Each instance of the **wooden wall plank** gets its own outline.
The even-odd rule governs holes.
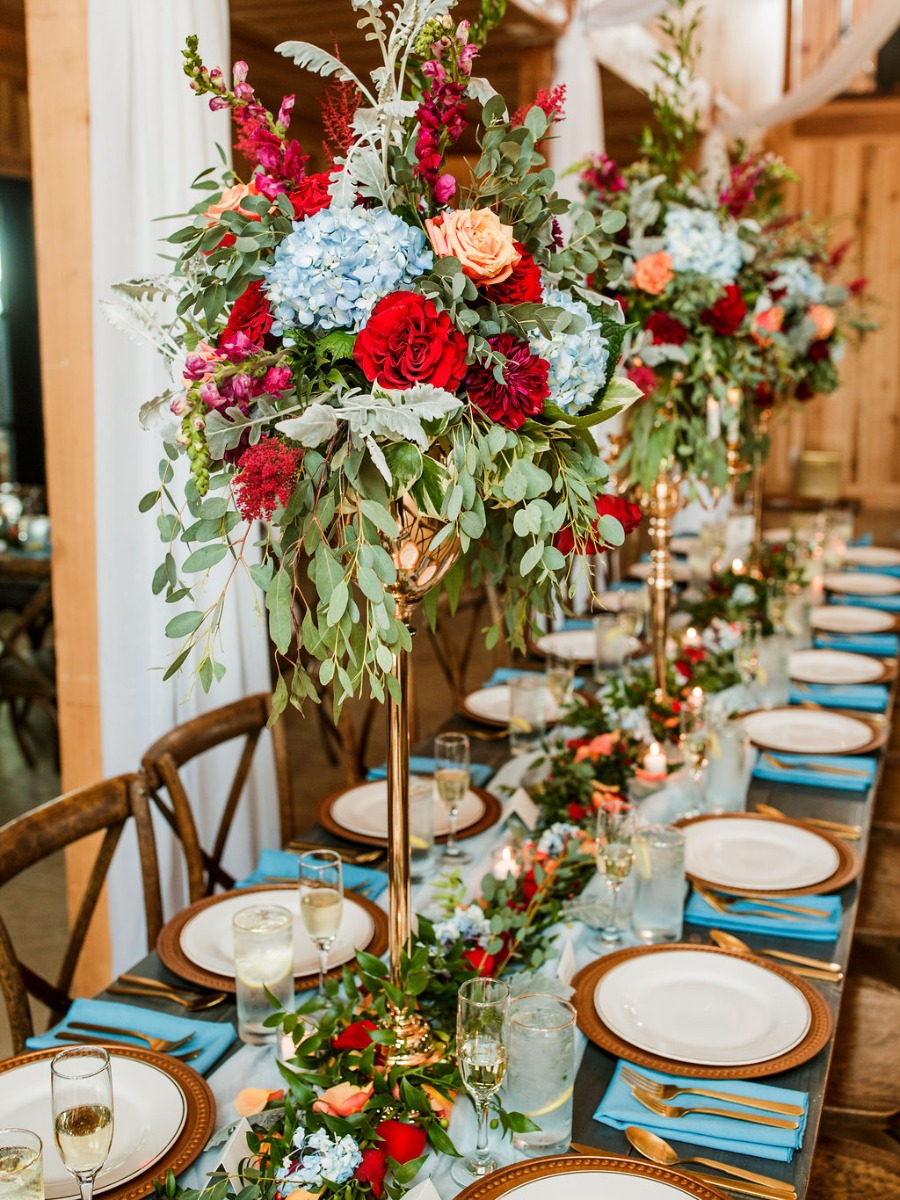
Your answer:
[[[98,658],[94,484],[92,248],[88,59],[88,0],[27,0],[26,11],[34,202],[49,510],[53,521],[53,589],[63,789],[69,790],[102,778],[102,766]],[[109,980],[110,954],[106,901],[99,906],[75,988],[90,994]],[[70,899],[80,893],[94,853],[92,847],[81,843],[67,853],[67,876]],[[59,199],[63,180],[64,202]]]

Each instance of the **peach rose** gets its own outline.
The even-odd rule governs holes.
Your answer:
[[[807,312],[807,316],[813,323],[815,327],[815,333],[814,340],[824,340],[830,337],[836,326],[836,317],[834,311],[826,305],[822,304],[811,305]]]
[[[632,280],[635,286],[652,295],[660,295],[674,275],[672,260],[669,254],[663,250],[643,257],[635,262],[633,270]]]
[[[454,1098],[448,1098],[444,1096],[439,1092],[430,1084],[422,1084],[421,1088],[428,1096],[432,1109],[440,1120],[448,1121],[452,1112],[456,1092],[453,1093]]]
[[[576,752],[575,759],[576,763],[588,758],[592,759],[602,756],[607,756],[612,752],[613,740],[611,734],[602,734],[595,737],[586,745],[579,747]]]
[[[440,258],[454,256],[461,262],[463,273],[477,285],[493,285],[506,280],[521,257],[513,244],[513,227],[501,223],[497,215],[490,209],[457,209],[425,221],[426,230],[435,252]]]
[[[249,196],[254,196],[259,194],[255,184],[238,184],[224,190],[220,199],[217,203],[210,205],[206,211],[205,215],[211,223],[215,223],[225,211],[237,211],[247,217],[259,220],[259,215],[242,207],[242,202]]]
[[[364,1088],[359,1088],[348,1082],[340,1082],[325,1091],[313,1104],[313,1110],[337,1117],[346,1117],[352,1114],[359,1112],[364,1108],[374,1089],[374,1085],[370,1083]]]
[[[753,316],[752,333],[754,338],[760,346],[768,346],[772,340],[764,334],[778,332],[782,327],[785,314],[784,308],[778,304],[772,306]]]
[[[261,1113],[269,1102],[281,1099],[284,1095],[283,1089],[273,1091],[266,1089],[247,1087],[240,1091],[234,1101],[234,1107],[239,1116],[247,1117]]]

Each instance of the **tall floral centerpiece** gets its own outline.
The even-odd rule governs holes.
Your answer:
[[[144,420],[162,432],[160,483],[140,505],[155,511],[166,553],[152,587],[179,608],[166,632],[182,643],[169,674],[194,654],[204,688],[225,671],[214,649],[226,595],[202,596],[202,580],[218,562],[229,560],[228,581],[245,572],[263,592],[280,673],[274,699],[275,714],[332,684],[337,707],[357,693],[388,701],[391,958],[396,973],[409,933],[408,740],[404,683],[413,605],[442,585],[454,601],[466,573],[499,589],[508,639],[522,646],[532,617],[563,593],[573,556],[558,547],[621,543],[623,502],[603,495],[608,475],[591,430],[638,395],[636,386],[614,374],[625,331],[620,309],[598,293],[621,214],[578,214],[567,242],[558,223],[570,207],[556,192],[539,145],[562,114],[559,89],[514,114],[473,69],[493,5],[473,27],[451,20],[448,0],[405,0],[388,10],[379,0],[351,0],[361,30],[379,61],[360,79],[335,55],[305,42],[284,42],[278,52],[331,81],[324,109],[333,162],[318,173],[289,131],[294,95],[272,114],[258,100],[243,62],[235,64],[231,79],[202,63],[196,39],[189,39],[184,60],[191,87],[214,109],[230,109],[251,178],[207,171],[196,180],[203,197],[168,241],[180,251],[173,275],[122,285],[114,320],[152,336],[171,364],[172,387],[144,409]],[[479,153],[461,180],[446,170],[445,159],[476,112]],[[398,1043],[416,1040],[397,1023]]]

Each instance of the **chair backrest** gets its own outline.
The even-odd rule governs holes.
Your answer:
[[[223,868],[221,861],[238,806],[250,772],[257,744],[271,714],[271,697],[267,694],[257,694],[224,706],[179,725],[157,740],[142,757],[142,770],[150,796],[182,845],[186,860],[190,902],[213,893],[215,887],[231,888],[236,880]],[[244,738],[244,743],[211,846],[208,850],[201,843],[195,812],[203,802],[202,797],[190,797],[179,769],[201,755],[237,738]],[[299,823],[293,806],[283,726],[277,721],[272,729],[280,835],[283,844],[298,834]]]
[[[18,817],[0,828],[0,887],[46,857],[90,835],[103,835],[70,931],[64,957],[54,983],[19,958],[5,924],[0,919],[0,989],[4,995],[15,1053],[23,1052],[26,1039],[34,1033],[29,995],[47,1005],[56,1017],[68,1009],[72,979],[114,853],[127,822],[135,821],[141,865],[148,943],[153,947],[163,923],[155,843],[145,785],[137,774],[114,777],[64,795]]]

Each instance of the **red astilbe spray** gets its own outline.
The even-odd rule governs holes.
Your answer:
[[[351,80],[334,80],[324,90],[319,100],[323,130],[323,149],[332,163],[338,158],[345,158],[354,137],[353,122],[362,97],[355,83]],[[333,47],[335,57],[340,60],[339,48],[335,40]]]
[[[301,449],[291,449],[275,437],[262,437],[259,442],[245,450],[238,463],[239,470],[233,481],[233,486],[237,507],[246,520],[269,519],[277,508],[286,506],[292,494],[302,454]]]
[[[566,84],[560,84],[550,89],[539,89],[533,102],[520,106],[514,114],[511,120],[511,125],[516,126],[524,124],[528,113],[532,108],[537,107],[543,111],[551,123],[564,120],[564,112],[566,97]]]

